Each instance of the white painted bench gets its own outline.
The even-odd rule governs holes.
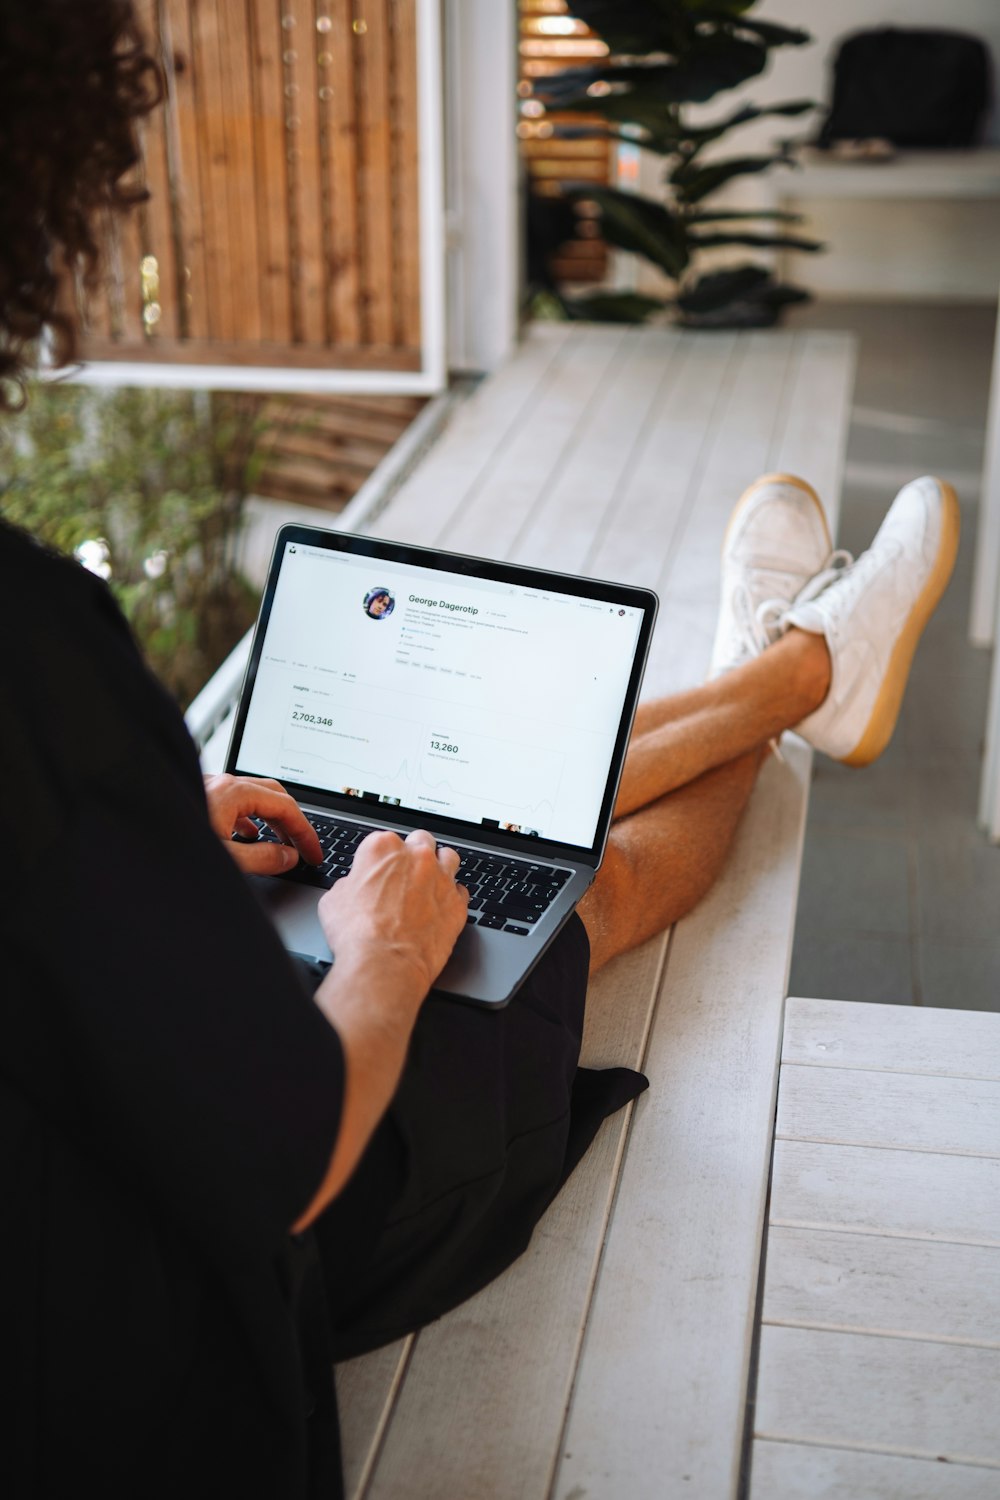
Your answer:
[[[738,1484],[785,991],[793,930],[810,762],[808,748],[792,739],[783,764],[767,764],[723,879],[691,917],[603,972],[588,998],[585,1062],[644,1068],[652,1086],[634,1108],[607,1122],[588,1156],[544,1219],[526,1256],[468,1304],[408,1340],[338,1369],[348,1494],[358,1500],[525,1500],[691,1495],[699,1500],[732,1500]],[[836,517],[852,382],[853,342],[838,333],[680,335],[674,331],[552,326],[533,329],[517,355],[458,408],[445,432],[383,511],[357,526],[386,536],[653,585],[663,604],[644,690],[647,696],[692,685],[704,676],[714,628],[721,537],[734,500],[759,472],[784,468],[810,477]],[[216,765],[224,748],[225,725],[205,751]]]
[[[1000,1494],[1000,1032],[1000,1014],[860,1004],[834,1000],[789,999],[786,1012],[769,1217],[749,1500],[859,1500],[981,1500]]]

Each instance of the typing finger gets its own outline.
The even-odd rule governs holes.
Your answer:
[[[295,867],[299,861],[299,853],[290,845],[262,842],[247,844],[231,842],[226,846],[238,866],[245,874],[274,875],[282,874]]]

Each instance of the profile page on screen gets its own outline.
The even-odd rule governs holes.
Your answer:
[[[579,846],[592,846],[642,622],[642,612],[603,601],[383,561],[287,542],[235,768],[338,793]]]

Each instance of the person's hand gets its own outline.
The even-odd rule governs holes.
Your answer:
[[[324,932],[340,967],[343,963],[365,965],[371,959],[384,966],[399,965],[413,977],[421,1000],[442,970],[467,919],[468,893],[455,879],[461,861],[456,850],[444,847],[438,850],[432,833],[416,829],[403,840],[389,831],[372,832],[358,847],[349,875],[336,882],[320,901],[319,913]]]
[[[221,774],[204,778],[211,825],[242,870],[254,874],[279,874],[294,867],[301,857],[309,863],[320,864],[322,852],[316,832],[293,798],[274,780]],[[232,842],[234,833],[248,839],[256,839],[259,831],[250,820],[252,815],[264,819],[284,842],[280,844],[268,842],[244,843]]]

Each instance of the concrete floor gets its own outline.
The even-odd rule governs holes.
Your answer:
[[[1000,848],[989,845],[975,824],[991,654],[968,645],[967,626],[987,395],[996,316],[996,306],[826,303],[796,314],[796,325],[848,329],[858,336],[860,349],[838,542],[856,552],[867,545],[894,493],[907,478],[931,471],[953,482],[962,504],[963,537],[953,580],[918,649],[900,721],[888,750],[874,766],[858,772],[816,757],[790,982],[790,994],[879,1002],[1000,1011]]]

